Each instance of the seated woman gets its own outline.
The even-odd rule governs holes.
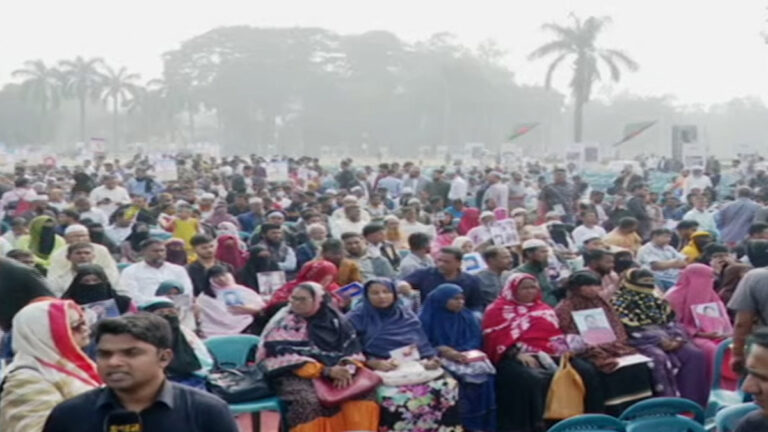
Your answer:
[[[707,362],[706,376],[711,381],[716,351],[720,342],[731,335],[732,331],[731,323],[725,306],[714,289],[715,278],[713,269],[707,265],[695,263],[686,267],[679,276],[677,284],[668,291],[664,297],[669,303],[674,311],[677,322],[682,325],[697,347],[704,352]]]
[[[543,301],[540,287],[535,277],[521,273],[514,273],[509,277],[498,298],[486,309],[482,325],[484,338],[484,350],[497,369],[496,387],[499,430],[529,432],[543,430],[543,418],[548,389],[559,356],[568,351],[566,339],[559,326],[555,311]],[[599,376],[592,365],[579,358],[571,358],[571,364],[581,376],[586,388],[586,412],[603,412],[604,400]]]
[[[455,284],[441,284],[427,296],[419,318],[429,341],[437,350],[443,366],[459,381],[459,410],[463,426],[470,431],[496,431],[495,370],[486,356],[478,360],[474,355],[481,353],[482,345],[482,332],[479,321],[472,312],[465,308],[463,290]]]
[[[222,262],[229,264],[236,273],[240,272],[247,263],[249,255],[247,249],[241,248],[242,242],[237,235],[224,234],[217,237],[216,259]]]
[[[257,360],[262,364],[275,387],[276,393],[288,406],[284,419],[291,432],[309,432],[376,431],[379,423],[379,407],[374,398],[374,392],[354,400],[348,400],[336,407],[323,407],[317,397],[314,389],[313,380],[321,377],[332,380],[339,386],[346,386],[353,378],[352,369],[364,367],[360,343],[353,328],[344,316],[331,305],[329,298],[319,284],[310,282],[298,284],[290,295],[290,305],[283,308],[270,320],[262,334],[262,342],[257,353]]]
[[[183,239],[176,238],[170,238],[165,242],[166,254],[166,261],[170,263],[182,266],[186,266],[188,263],[188,255],[186,251],[186,245]]]
[[[582,270],[570,276],[567,283],[568,295],[555,309],[561,329],[567,336],[571,349],[578,345],[577,356],[593,364],[597,369],[604,390],[606,409],[609,414],[618,415],[627,407],[638,400],[652,396],[652,384],[650,372],[647,364],[636,364],[618,368],[618,359],[624,356],[636,354],[636,350],[628,344],[628,337],[621,322],[613,308],[600,294],[602,287],[602,280],[598,274],[588,270]],[[607,325],[603,330],[608,337],[596,332],[600,337],[592,339],[589,328],[580,332],[573,312],[600,309]],[[601,312],[595,311],[584,317],[593,316]]]
[[[299,285],[306,282],[314,282],[320,284],[325,291],[331,294],[339,288],[335,281],[338,271],[335,265],[329,261],[321,260],[315,260],[307,263],[301,268],[295,280],[287,283],[273,294],[269,302],[266,307],[266,315],[271,316],[281,308],[286,305],[294,289]]]
[[[173,334],[172,346],[173,358],[171,362],[166,368],[166,375],[172,381],[202,390],[206,389],[206,378],[214,365],[213,358],[205,345],[195,333],[181,325],[179,312],[172,300],[164,297],[155,297],[143,304],[140,310],[162,316],[169,324]]]
[[[697,231],[692,234],[689,242],[681,251],[682,254],[686,256],[686,260],[690,263],[695,262],[701,257],[707,245],[713,242],[714,240],[711,234],[705,231]]]
[[[233,274],[224,266],[217,265],[207,270],[207,283],[197,301],[200,311],[200,329],[205,337],[231,335],[248,332],[254,320],[254,316],[260,313],[264,308],[264,303],[261,297],[251,289],[236,284]]]
[[[647,269],[630,269],[626,274],[623,284],[613,300],[613,305],[629,337],[629,341],[640,353],[653,359],[653,367],[654,395],[659,396],[681,396],[692,400],[706,407],[709,392],[708,379],[702,379],[706,373],[706,358],[703,352],[690,341],[685,330],[675,323],[674,314],[668,302],[656,295],[653,274]]]
[[[41,432],[48,416],[55,406],[64,401],[85,392],[99,387],[103,384],[94,364],[81,349],[89,344],[90,331],[81,310],[74,302],[55,299],[34,302],[21,309],[12,321],[13,345],[16,352],[15,358],[5,371],[4,385],[0,397],[0,430],[12,432]]]
[[[365,283],[362,301],[347,315],[363,344],[363,351],[368,358],[367,365],[373,370],[385,372],[396,370],[399,364],[391,358],[391,351],[411,346],[417,347],[422,364],[426,370],[433,370],[441,366],[436,351],[429,342],[416,315],[399,302],[394,284],[389,279],[375,279]],[[457,382],[449,376],[442,376],[422,384],[395,386],[380,385],[377,392],[382,409],[379,431],[410,430],[420,430],[441,431],[458,430],[461,423],[458,410],[459,391]]]
[[[71,284],[61,297],[63,299],[68,299],[72,300],[79,305],[81,305],[113,299],[120,314],[124,314],[128,312],[136,312],[136,308],[130,297],[118,294],[113,288],[109,280],[101,266],[93,264],[85,264],[78,267],[76,274]]]
[[[271,294],[262,292],[259,285],[258,274],[264,272],[280,271],[279,265],[271,256],[271,254],[267,248],[258,245],[252,247],[249,252],[249,257],[243,268],[239,273],[237,278],[239,282],[248,287],[261,294]]]
[[[177,280],[167,280],[160,283],[155,292],[155,296],[164,297],[174,303],[182,326],[193,332],[197,332],[199,328],[199,314],[200,316],[199,306],[195,304],[191,294],[184,292],[184,284]]]
[[[51,216],[43,215],[33,218],[29,225],[29,234],[23,235],[19,238],[17,245],[17,249],[27,250],[33,253],[35,257],[35,261],[41,264],[47,269],[50,265],[50,259],[54,252],[61,248],[66,247],[66,243],[64,239],[55,233],[55,221]]]

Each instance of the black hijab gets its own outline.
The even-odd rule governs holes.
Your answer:
[[[0,329],[7,332],[11,329],[12,320],[18,311],[35,299],[41,297],[55,297],[40,274],[34,269],[23,265],[13,260],[4,258],[0,258],[0,303]]]
[[[123,314],[129,310],[131,301],[130,297],[119,295],[112,287],[103,269],[99,265],[91,264],[79,265],[75,277],[66,292],[62,295],[61,299],[70,299],[81,305],[105,300],[114,299],[120,313]],[[85,284],[82,282],[83,278],[90,275],[95,275],[102,281],[97,284]]]
[[[166,373],[171,377],[177,377],[182,378],[190,375],[202,368],[201,364],[194,350],[189,343],[181,329],[180,319],[178,315],[160,315],[168,322],[171,328],[173,337],[172,344],[173,357],[171,362],[166,368]],[[175,308],[172,301],[163,299],[152,302],[141,307],[143,311],[153,313],[160,309]]]
[[[140,222],[136,222],[131,228],[131,232],[126,239],[130,244],[133,251],[138,253],[141,249],[140,246],[142,242],[150,237],[149,227],[146,223]],[[137,230],[142,227],[148,228],[146,231],[139,231]]]
[[[260,257],[259,254],[268,250],[262,246],[253,246],[250,250],[250,255],[248,260],[238,276],[238,279],[240,283],[259,292],[259,286],[257,274],[263,272],[279,271],[280,269],[278,263],[271,257]]]

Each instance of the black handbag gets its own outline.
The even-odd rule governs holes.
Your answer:
[[[257,365],[249,365],[231,369],[220,368],[212,371],[207,378],[207,384],[208,391],[218,396],[226,402],[231,404],[236,403],[251,402],[274,395],[263,369]]]

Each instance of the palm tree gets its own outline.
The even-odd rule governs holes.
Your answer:
[[[15,78],[22,78],[21,88],[23,97],[38,106],[40,110],[39,123],[38,130],[42,139],[46,137],[49,110],[57,108],[59,105],[61,94],[61,75],[60,71],[53,67],[49,67],[41,60],[31,60],[24,63],[24,68],[13,71],[11,75]]]
[[[572,23],[571,27],[553,23],[543,25],[542,29],[555,35],[555,39],[541,46],[529,55],[529,60],[539,59],[552,55],[556,56],[550,64],[546,75],[545,86],[550,89],[553,74],[560,64],[567,59],[572,59],[573,76],[570,83],[574,104],[574,142],[581,142],[583,126],[583,107],[591,98],[592,88],[594,83],[603,79],[598,67],[600,63],[608,67],[612,80],[617,83],[621,77],[621,66],[631,71],[638,70],[638,64],[621,50],[600,48],[596,43],[597,38],[606,25],[611,21],[609,17],[590,17],[583,21],[571,13]]]
[[[140,74],[129,73],[124,66],[116,70],[104,63],[101,74],[103,87],[101,93],[101,98],[105,103],[112,102],[113,127],[113,145],[118,145],[118,121],[120,102],[126,103],[131,97],[135,97],[138,93],[139,86],[137,82],[140,78]]]
[[[83,57],[79,56],[73,60],[62,60],[59,65],[62,70],[65,86],[65,91],[67,95],[76,97],[79,101],[80,123],[81,142],[86,143],[86,103],[88,97],[94,98],[98,97],[100,89],[102,85],[102,76],[99,71],[99,67],[103,64],[103,59],[99,58],[84,59]]]

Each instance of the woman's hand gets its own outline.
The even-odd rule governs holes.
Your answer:
[[[662,339],[660,343],[661,348],[665,351],[668,352],[674,351],[680,348],[683,344],[683,342],[678,340],[666,339]]]
[[[342,366],[334,366],[329,369],[328,376],[333,380],[334,388],[345,388],[352,384],[353,379],[353,375],[346,367]]]
[[[464,364],[468,363],[468,359],[466,355],[461,352],[454,349],[451,349],[443,354],[444,357],[448,359],[457,363]]]
[[[532,368],[540,368],[541,366],[538,361],[533,355],[524,353],[519,353],[516,358],[521,362],[524,366]]]
[[[236,315],[255,315],[259,313],[260,309],[255,308],[247,306],[234,305],[232,306],[228,306],[228,310],[231,314]]]
[[[394,360],[390,359],[386,360],[382,359],[372,359],[367,362],[368,367],[372,369],[377,371],[388,372],[394,370],[398,367],[398,363]]]
[[[438,358],[434,357],[433,357],[422,362],[423,367],[427,370],[434,370],[440,367],[440,362]]]

